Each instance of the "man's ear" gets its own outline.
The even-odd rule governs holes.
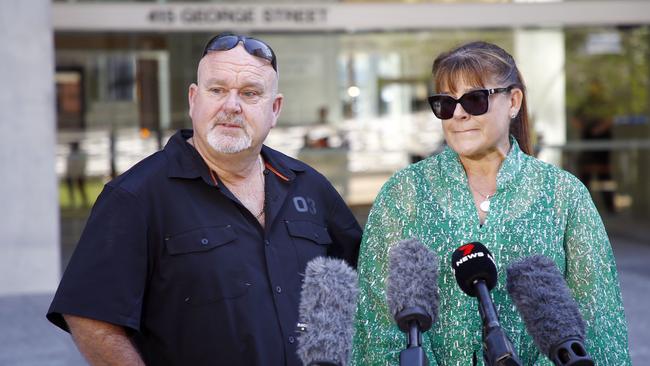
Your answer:
[[[188,92],[188,101],[189,109],[188,113],[190,117],[191,118],[194,105],[194,99],[195,99],[198,92],[198,87],[196,83],[192,83],[189,87]]]
[[[275,127],[281,111],[283,103],[283,95],[279,93],[275,96],[272,106],[273,117],[273,121],[271,127]]]

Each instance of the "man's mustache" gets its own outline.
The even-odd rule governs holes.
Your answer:
[[[243,117],[239,115],[225,114],[221,114],[223,115],[218,115],[213,126],[214,128],[218,125],[222,125],[227,124],[232,125],[236,125],[240,127],[244,126],[245,121]]]

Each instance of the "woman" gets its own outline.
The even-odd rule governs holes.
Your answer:
[[[429,99],[436,116],[441,119],[447,146],[444,152],[399,171],[385,184],[375,202],[365,229],[359,261],[360,291],[352,362],[357,365],[396,365],[406,342],[405,336],[394,324],[385,301],[385,281],[388,271],[388,255],[390,247],[401,240],[414,237],[432,249],[440,259],[439,278],[439,319],[423,337],[423,345],[431,365],[471,365],[474,358],[482,365],[481,323],[475,298],[468,297],[457,286],[450,264],[452,252],[463,243],[481,241],[493,254],[498,267],[498,284],[491,292],[503,328],[512,341],[524,365],[551,365],[550,361],[539,354],[520,317],[507,294],[505,269],[509,263],[534,254],[542,254],[553,259],[565,276],[587,325],[586,347],[597,365],[629,365],[627,333],[615,263],[605,229],[586,188],[573,175],[531,157],[524,82],[511,55],[496,45],[475,41],[440,55],[433,64],[433,76],[437,93]]]

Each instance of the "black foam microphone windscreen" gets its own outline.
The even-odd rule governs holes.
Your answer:
[[[401,241],[391,248],[389,255],[389,272],[387,280],[386,294],[389,311],[394,317],[403,310],[410,308],[421,308],[427,313],[433,323],[437,320],[438,306],[438,260],[435,254],[416,239],[409,239]]]
[[[542,255],[535,255],[510,264],[507,269],[507,290],[516,307],[521,315],[528,331],[540,351],[554,361],[556,365],[582,365],[593,364],[586,354],[583,344],[585,337],[585,323],[562,275],[552,260]],[[566,350],[564,355],[558,354],[557,348],[571,339],[577,340],[579,344],[574,344],[571,349]],[[580,358],[580,363],[571,360]]]
[[[467,295],[475,297],[477,296],[474,284],[475,280],[483,280],[487,287],[488,291],[493,289],[497,283],[497,271],[495,262],[489,250],[482,244],[478,242],[473,242],[464,245],[456,249],[452,255],[452,268],[454,272],[456,280],[459,286]]]
[[[353,319],[355,314],[358,291],[358,283],[356,271],[341,260],[333,258],[317,257],[309,262],[306,267],[299,308],[299,321],[304,328],[298,339],[297,354],[305,365],[334,364],[343,366],[348,364],[351,351],[352,337],[354,332]]]

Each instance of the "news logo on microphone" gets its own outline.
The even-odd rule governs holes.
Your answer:
[[[489,291],[497,285],[497,272],[496,263],[490,251],[482,244],[478,242],[473,242],[461,246],[455,250],[452,256],[452,269],[459,286],[464,292],[470,296],[475,297],[476,293],[473,285],[476,280],[480,279],[484,280]]]
[[[478,299],[478,311],[482,321],[483,358],[487,366],[521,366],[522,364],[511,341],[500,325],[497,310],[491,298],[489,291],[497,285],[497,270],[495,261],[489,250],[482,244],[478,242],[472,242],[457,248],[452,255],[452,268],[459,286],[464,293]]]

